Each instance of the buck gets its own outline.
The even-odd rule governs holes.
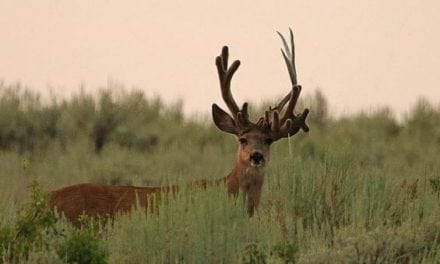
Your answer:
[[[255,123],[249,120],[248,103],[244,103],[240,109],[233,97],[231,91],[231,81],[234,74],[240,66],[240,61],[236,60],[228,67],[228,60],[229,54],[227,46],[223,47],[221,55],[216,58],[215,63],[217,67],[222,97],[231,114],[221,109],[217,104],[212,104],[212,115],[215,124],[221,131],[235,135],[239,142],[238,150],[233,163],[232,171],[224,178],[212,182],[203,180],[192,183],[200,187],[205,187],[209,185],[224,182],[229,194],[236,196],[241,192],[246,200],[247,211],[249,216],[253,215],[260,202],[261,195],[264,178],[264,168],[269,159],[270,147],[273,142],[295,135],[301,130],[308,133],[309,129],[305,122],[310,110],[306,109],[298,116],[294,112],[302,87],[298,85],[295,64],[294,41],[293,34],[290,29],[290,49],[284,37],[278,32],[285,48],[281,50],[287,67],[292,87],[290,92],[275,106],[270,108]],[[50,208],[55,208],[75,225],[79,225],[78,218],[82,213],[92,217],[103,216],[113,217],[120,212],[129,212],[138,200],[141,206],[147,207],[151,199],[151,195],[155,193],[174,193],[179,190],[179,186],[154,187],[112,186],[95,184],[80,184],[63,188],[52,192],[49,201]]]
[[[231,116],[215,104],[212,105],[212,112],[214,123],[220,130],[234,135],[238,138],[239,146],[234,162],[234,166],[231,172],[225,179],[226,185],[229,193],[235,195],[242,191],[246,200],[248,213],[251,217],[259,204],[264,180],[264,168],[270,156],[270,147],[273,142],[297,134],[300,129],[308,133],[309,129],[305,122],[309,112],[307,108],[298,116],[294,114],[296,104],[302,88],[297,83],[297,77],[295,65],[294,40],[292,32],[290,29],[290,41],[291,47],[290,50],[283,36],[279,33],[284,45],[282,52],[283,57],[287,66],[292,85],[292,89],[277,105],[266,110],[264,116],[259,118],[255,123],[250,121],[248,111],[248,104],[246,101],[240,110],[231,93],[231,81],[234,74],[240,65],[240,61],[236,60],[228,67],[228,47],[224,46],[221,55],[216,58],[216,64],[218,72],[222,97],[231,114]],[[288,105],[283,113],[283,107],[287,104]]]

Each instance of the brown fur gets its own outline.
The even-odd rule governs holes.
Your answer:
[[[262,188],[264,181],[264,166],[269,159],[270,147],[265,141],[269,136],[263,131],[255,129],[244,132],[239,138],[245,138],[248,142],[245,144],[239,144],[238,150],[234,162],[234,166],[230,174],[226,178],[226,182],[228,193],[237,196],[241,190],[244,196],[246,200],[248,215],[253,216],[255,209],[259,206],[261,196]],[[263,163],[257,167],[253,166],[250,159],[251,153],[258,151],[263,154]]]
[[[51,209],[56,208],[57,211],[65,216],[73,225],[80,226],[79,217],[83,214],[92,217],[110,217],[112,220],[116,214],[120,212],[128,212],[135,206],[137,201],[143,207],[147,207],[149,203],[153,198],[152,194],[166,192],[177,192],[178,188],[174,186],[163,188],[155,187],[116,186],[85,183],[65,187],[52,192],[49,198],[49,205]]]
[[[262,188],[264,180],[264,173],[263,169],[243,168],[236,167],[232,171],[226,178],[226,182],[229,194],[236,196],[242,191],[246,200],[248,214],[251,216],[253,215],[255,210],[258,206],[260,202]]]

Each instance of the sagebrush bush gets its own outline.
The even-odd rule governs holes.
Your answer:
[[[108,253],[97,232],[90,228],[83,228],[75,231],[68,235],[58,248],[57,252],[59,257],[66,263],[91,264],[100,264],[107,263],[107,257]]]
[[[33,182],[29,189],[31,195],[30,200],[21,207],[17,214],[15,225],[11,226],[0,226],[0,255],[3,260],[14,262],[22,258],[26,259],[28,256],[30,251],[40,251],[49,249],[51,245],[51,239],[58,235],[55,225],[57,221],[57,219],[54,213],[47,208],[47,193],[41,190],[37,182]]]
[[[313,94],[299,103],[310,108],[310,132],[281,141],[273,146],[259,210],[253,218],[247,219],[241,198],[230,198],[223,187],[206,190],[188,190],[160,204],[153,215],[140,209],[128,215],[123,215],[97,233],[95,229],[74,230],[64,221],[55,222],[51,212],[41,206],[42,192],[25,189],[36,178],[47,191],[71,184],[86,182],[143,186],[154,185],[183,184],[196,179],[218,179],[229,173],[236,150],[235,138],[220,132],[213,126],[210,117],[188,118],[183,115],[181,104],[167,105],[159,98],[148,98],[140,91],[126,91],[118,85],[111,84],[96,94],[80,91],[68,99],[41,99],[39,94],[18,85],[6,85],[1,83],[0,90],[0,253],[4,262],[64,262],[155,263],[257,263],[433,263],[440,258],[439,230],[436,224],[440,222],[440,162],[440,108],[420,99],[401,121],[386,107],[337,118],[333,116],[322,93]],[[250,105],[251,114],[259,113],[264,105]]]

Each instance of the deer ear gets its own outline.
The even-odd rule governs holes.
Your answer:
[[[213,104],[212,107],[212,113],[214,122],[217,127],[222,131],[236,135],[238,135],[238,130],[236,125],[234,121],[231,116],[215,104]]]

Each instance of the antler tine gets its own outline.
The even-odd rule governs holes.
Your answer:
[[[280,122],[282,123],[280,124],[284,124],[288,118],[291,118],[294,114],[293,112],[295,108],[297,102],[301,91],[301,86],[297,85],[295,86],[293,86],[288,103],[288,105],[285,112],[281,118]]]
[[[217,67],[222,95],[222,97],[232,114],[234,119],[236,119],[239,111],[239,108],[232,95],[230,86],[231,84],[232,77],[240,65],[240,60],[235,60],[228,69],[228,60],[229,54],[227,46],[224,46],[221,55],[216,58],[216,65]],[[247,117],[247,112],[243,114]]]
[[[281,52],[287,67],[289,75],[292,85],[293,86],[297,85],[297,76],[295,62],[295,55],[294,36],[292,31],[289,27],[290,37],[290,49],[285,38],[284,37],[281,33],[277,31],[277,33],[280,37],[282,41],[284,48],[281,49]],[[281,112],[281,111],[287,102],[289,101],[291,93],[289,93],[283,98],[277,106],[276,108]]]
[[[294,36],[292,31],[289,27],[290,37],[290,50],[285,38],[284,37],[280,32],[277,32],[281,39],[283,43],[285,49],[281,49],[282,54],[288,69],[288,70],[292,85],[297,85],[297,76],[295,64],[295,55]]]
[[[301,86],[298,85],[293,87],[291,97],[288,105],[286,110],[284,114],[281,118],[280,123],[282,126],[287,125],[285,129],[289,135],[293,135],[297,133],[300,128],[304,131],[308,133],[309,129],[305,122],[309,112],[309,109],[305,108],[303,112],[299,117],[294,114],[294,110],[300,94],[301,90]],[[289,126],[288,121],[290,120],[291,124]]]
[[[280,131],[279,114],[277,110],[274,110],[272,113],[272,118],[271,129],[274,133],[278,133]]]
[[[309,113],[309,109],[305,109],[301,115],[297,116],[293,115],[292,119],[288,119],[285,124],[281,127],[279,135],[281,137],[285,137],[292,136],[299,132],[300,128],[301,129],[306,132],[308,132],[309,128],[305,122],[306,119]]]
[[[271,130],[274,140],[278,140],[278,139],[295,135],[301,129],[306,132],[308,132],[310,128],[306,125],[305,121],[309,113],[309,109],[305,109],[301,115],[299,116],[292,115],[292,117],[286,120],[285,124],[281,124],[278,113],[276,110],[272,112],[272,119]]]
[[[280,102],[275,108],[276,110],[277,108],[280,112],[282,110],[284,106],[289,100],[291,96],[291,92],[289,92]]]
[[[301,90],[301,86],[294,86],[291,93],[291,97],[289,101],[289,104],[284,114],[280,119],[278,110],[274,109],[271,113],[271,131],[275,134],[275,138],[280,138],[294,135],[301,129],[308,133],[309,129],[305,122],[309,112],[309,109],[306,108],[300,116],[296,116],[293,112],[299,96]]]

